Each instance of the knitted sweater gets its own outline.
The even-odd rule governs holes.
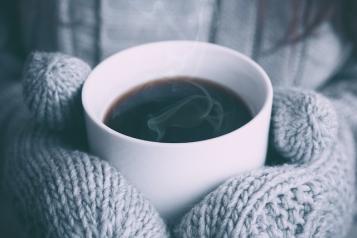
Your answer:
[[[75,55],[94,65],[102,59],[119,50],[135,44],[151,41],[171,39],[188,39],[210,41],[236,49],[253,58],[265,68],[272,79],[273,85],[296,86],[313,89],[323,88],[325,93],[335,102],[339,111],[347,120],[347,124],[355,133],[357,128],[357,85],[356,80],[357,70],[354,60],[347,61],[350,47],[334,33],[330,23],[323,24],[316,31],[314,35],[294,45],[283,46],[275,50],[271,50],[285,34],[291,9],[289,1],[271,0],[266,9],[264,22],[260,18],[257,1],[234,0],[218,1],[209,0],[199,1],[137,1],[88,1],[46,1],[35,0],[31,1],[19,1],[19,10],[18,14],[21,27],[20,34],[15,34],[9,24],[10,14],[0,15],[7,18],[0,22],[0,30],[7,34],[0,34],[0,72],[0,103],[4,103],[0,108],[0,122],[3,128],[7,128],[9,120],[22,112],[19,95],[19,88],[12,81],[16,79],[24,55],[35,49],[55,51],[56,50]],[[8,46],[20,35],[20,45],[23,50],[20,54]],[[282,168],[277,172],[267,173],[268,180],[276,173],[300,173]],[[311,169],[310,173],[318,173],[317,170]],[[328,51],[328,57],[323,56]]]

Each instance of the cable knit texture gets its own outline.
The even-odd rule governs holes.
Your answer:
[[[290,158],[291,162],[307,162],[315,158],[320,156],[322,151],[330,148],[336,138],[338,126],[336,113],[331,103],[325,98],[311,91],[303,91],[295,89],[283,91],[275,95],[274,109],[274,116],[272,122],[272,127],[274,134],[274,143],[278,151],[284,156]]]
[[[354,200],[354,162],[355,154],[353,140],[350,128],[345,127],[346,123],[342,121],[338,123],[335,111],[326,99],[315,93],[293,89],[280,89],[275,92],[274,107],[272,122],[272,137],[276,147],[289,162],[285,166],[266,168],[232,178],[210,194],[187,214],[176,228],[175,232],[178,237],[198,237],[202,238],[215,237],[267,237],[271,238],[290,237],[321,237],[325,238],[344,237],[352,221],[352,208]]]
[[[29,113],[25,108],[21,108],[21,113],[14,117],[9,126],[7,156],[6,187],[12,196],[19,211],[30,237],[167,237],[167,231],[166,226],[150,203],[134,188],[128,184],[118,171],[105,162],[80,150],[70,143],[82,131],[64,130],[59,131],[58,128],[70,128],[64,124],[72,123],[70,119],[73,115],[73,106],[79,106],[80,99],[76,95],[88,73],[88,67],[78,59],[58,54],[39,53],[31,56],[26,68],[24,84],[26,102],[33,113]],[[70,89],[62,85],[71,85]],[[36,95],[42,95],[37,101]],[[80,106],[75,108],[80,111]]]
[[[99,63],[103,58],[129,46],[141,43],[171,39],[201,40],[214,42],[240,51],[256,60],[268,73],[274,86],[298,86],[302,88],[320,89],[329,99],[310,91],[287,88],[275,91],[270,142],[278,154],[268,160],[284,162],[285,166],[267,167],[232,178],[194,207],[173,229],[178,237],[328,237],[339,238],[344,236],[357,203],[352,206],[355,156],[350,131],[357,137],[357,61],[352,61],[348,68],[342,67],[350,53],[349,44],[336,34],[330,22],[323,23],[308,37],[294,44],[275,48],[286,35],[292,15],[299,15],[295,26],[303,26],[310,0],[301,1],[302,9],[296,9],[293,1],[273,0],[269,1],[223,0],[178,1],[164,0],[129,1],[107,0],[5,0],[0,2],[0,102],[1,150],[7,149],[6,157],[0,155],[0,178],[6,160],[6,181],[7,192],[0,188],[0,200],[7,195],[15,202],[22,224],[16,224],[11,230],[18,232],[24,231],[21,237],[167,237],[166,226],[156,212],[136,190],[126,183],[119,173],[108,164],[86,153],[81,126],[79,94],[81,85],[90,69],[84,63],[61,54],[34,54],[26,67],[23,93],[17,80],[24,55],[34,50],[59,51],[78,56],[93,65]],[[1,229],[11,227],[12,209],[5,201],[0,201],[0,237],[13,237]],[[335,111],[327,101],[332,101]]]
[[[24,73],[24,85],[23,89],[25,101],[35,120],[51,129],[63,129],[66,125],[70,125],[82,117],[82,111],[78,110],[80,107],[80,99],[81,86],[88,75],[90,71],[90,67],[82,60],[59,53],[41,53],[37,52],[30,55],[28,62],[25,66]]]
[[[166,226],[155,210],[119,173],[107,163],[78,149],[71,138],[83,138],[80,131],[66,129],[75,107],[79,104],[77,94],[88,72],[88,68],[77,59],[59,54],[39,53],[32,55],[25,68],[24,92],[27,105],[33,113],[29,113],[23,107],[8,126],[6,186],[31,237],[169,237]],[[344,237],[352,221],[354,194],[354,163],[355,153],[351,131],[338,115],[328,100],[318,93],[296,89],[281,88],[275,90],[272,124],[271,141],[288,162],[283,166],[267,167],[232,178],[207,196],[181,219],[172,232],[178,237],[228,237]],[[61,85],[74,85],[69,90]],[[43,95],[34,103],[36,95]],[[48,105],[55,105],[48,111]],[[73,77],[79,81],[72,83]]]

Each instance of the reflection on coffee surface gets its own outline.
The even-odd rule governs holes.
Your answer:
[[[198,141],[212,138],[220,136],[230,132],[242,126],[253,118],[247,106],[237,94],[231,90],[223,86],[208,80],[183,76],[155,80],[139,86],[119,97],[111,106],[105,116],[104,123],[112,129],[125,135],[144,140],[150,141],[172,143],[177,143]]]

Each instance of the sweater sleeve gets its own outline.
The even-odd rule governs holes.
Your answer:
[[[0,3],[0,125],[2,129],[6,128],[6,121],[10,114],[14,111],[15,105],[19,100],[18,100],[20,93],[20,85],[19,78],[21,77],[22,65],[24,56],[21,45],[21,38],[19,32],[19,24],[17,24],[16,9],[16,1],[6,0],[2,0]],[[1,147],[1,136],[5,133],[0,133],[0,149]]]
[[[321,89],[322,93],[326,95],[333,103],[337,112],[338,112],[340,117],[349,125],[353,133],[354,137],[354,142],[355,149],[357,146],[357,58],[352,57],[336,75],[325,85]],[[357,198],[355,198],[354,213],[355,215],[354,228],[357,224]],[[356,171],[355,178],[357,178],[357,167],[355,171]],[[355,186],[357,189],[357,182],[355,182]],[[355,162],[357,159],[355,157]]]
[[[17,114],[22,113],[20,109],[21,103],[21,94],[20,80],[22,68],[23,56],[22,50],[20,46],[21,37],[20,37],[18,24],[16,22],[18,18],[16,15],[16,1],[8,0],[0,0],[0,194],[2,194],[0,197],[0,233],[5,237],[23,237],[19,232],[17,219],[15,217],[14,212],[8,205],[9,203],[2,190],[2,181],[4,161],[3,150],[5,137],[4,139],[5,132],[10,122]]]
[[[324,94],[331,99],[335,106],[338,113],[344,118],[350,126],[354,133],[356,140],[357,138],[357,58],[351,57],[338,73],[325,85],[320,89]]]

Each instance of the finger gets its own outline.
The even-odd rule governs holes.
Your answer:
[[[83,152],[69,149],[58,137],[56,133],[41,129],[34,125],[29,125],[16,137],[18,138],[8,152],[8,158],[12,158],[8,162],[5,181],[10,192],[14,197],[22,218],[34,237],[121,237],[125,238],[134,237],[167,237],[167,228],[152,205],[113,168],[109,164]]]
[[[337,115],[332,105],[329,100],[321,95],[311,91],[299,89],[287,88],[280,88],[275,91],[271,124],[271,133],[273,145],[278,152],[293,163],[302,163],[307,162],[319,157],[323,151],[331,146],[336,141],[338,126]]]
[[[83,61],[74,57],[59,53],[53,53],[35,52],[30,55],[24,68],[23,91],[25,101],[34,119],[39,123],[46,126],[51,129],[56,130],[61,130],[67,128],[74,128],[74,125],[82,124],[77,122],[82,119],[82,112],[80,96],[81,88],[90,71],[90,67]]]

